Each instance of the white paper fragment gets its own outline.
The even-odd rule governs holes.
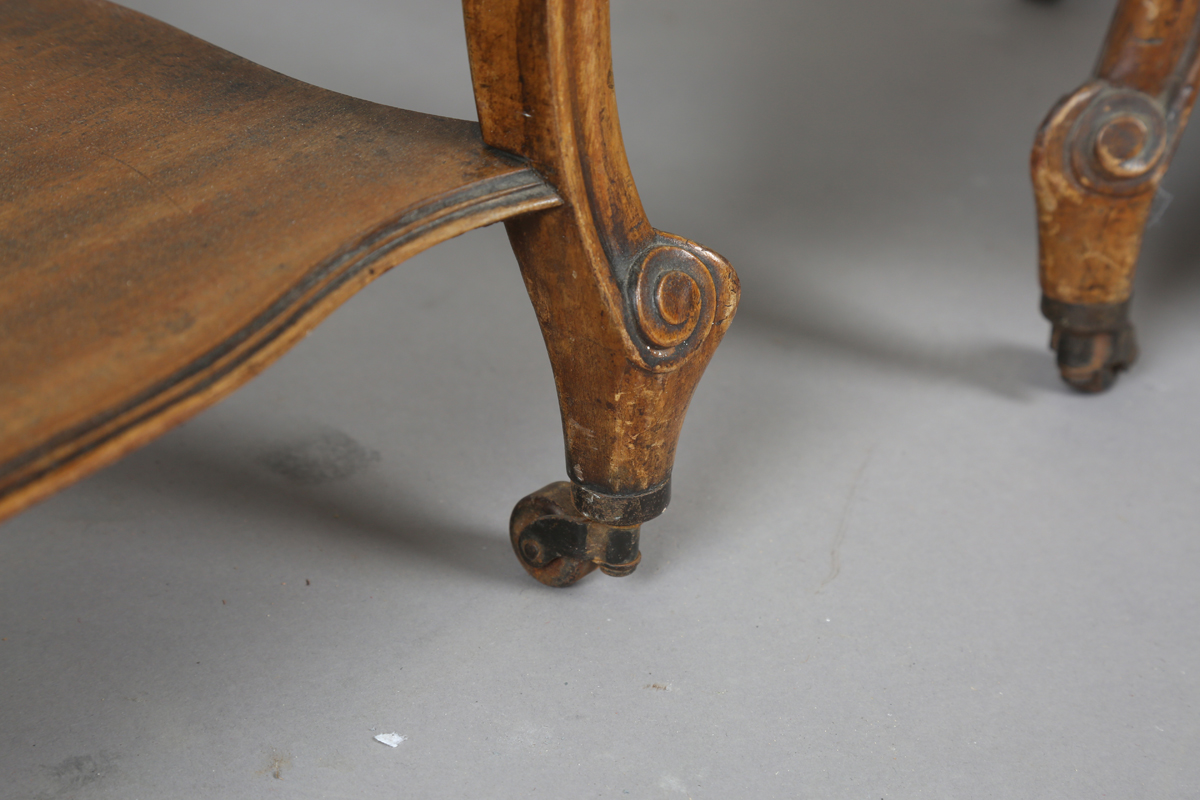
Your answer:
[[[394,732],[390,733],[380,734],[374,737],[375,740],[394,748],[404,741],[406,737],[400,735]]]

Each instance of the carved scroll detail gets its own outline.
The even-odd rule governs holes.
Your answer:
[[[1067,140],[1070,151],[1069,159],[1076,178],[1087,188],[1108,195],[1128,195],[1146,191],[1149,182],[1157,182],[1166,166],[1166,155],[1173,147],[1174,131],[1168,126],[1165,110],[1159,101],[1135,90],[1117,87],[1105,87],[1094,95],[1075,121]]]
[[[659,234],[658,241],[638,258],[626,278],[627,304],[631,336],[644,347],[642,356],[652,365],[664,367],[684,357],[709,335],[715,320],[720,280],[718,267],[705,261],[705,253],[685,240],[665,234]]]

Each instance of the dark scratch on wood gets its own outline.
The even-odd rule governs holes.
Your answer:
[[[153,180],[145,173],[131,164],[111,154],[102,152],[101,154],[128,168],[146,180],[147,184],[151,186],[155,193],[167,201],[182,213],[189,213],[175,199],[154,184]]]

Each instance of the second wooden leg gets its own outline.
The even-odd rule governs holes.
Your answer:
[[[1168,4],[1138,0],[1122,0],[1118,7],[1094,78],[1053,108],[1035,139],[1031,162],[1038,213],[1040,279],[1043,293],[1042,310],[1053,327],[1051,342],[1064,381],[1087,393],[1105,390],[1137,357],[1137,348],[1128,315],[1135,272],[1143,234],[1155,196],[1191,109],[1197,78],[1197,0]]]

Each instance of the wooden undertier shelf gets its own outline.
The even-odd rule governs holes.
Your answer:
[[[382,272],[421,250],[472,228],[562,203],[554,190],[521,160],[483,145],[476,124],[379,106],[313,87],[265,69],[138,13],[98,0],[6,0],[0,4],[0,519],[142,444],[223,396],[264,368],[347,297]]]

